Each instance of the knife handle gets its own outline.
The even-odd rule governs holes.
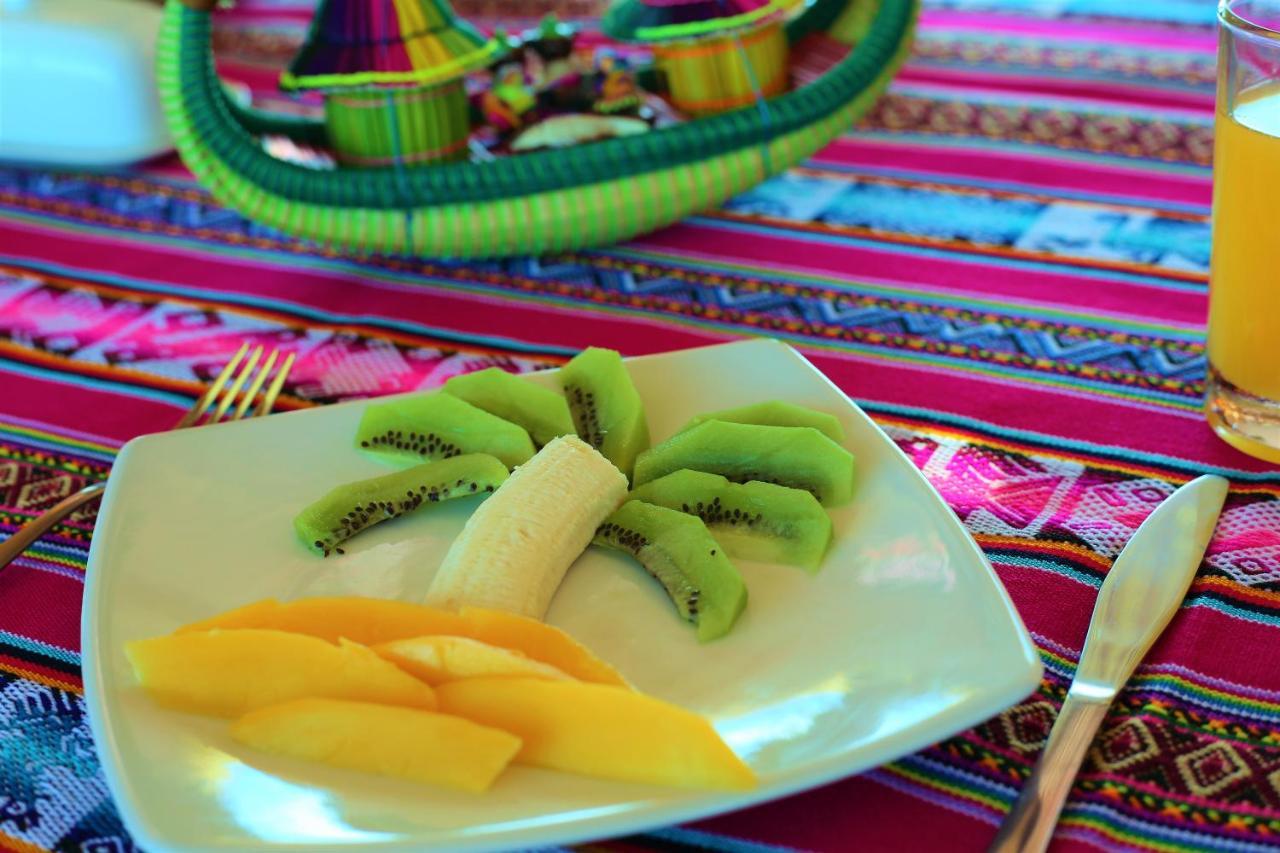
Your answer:
[[[1053,726],[1047,743],[1011,812],[1004,821],[989,850],[993,853],[1040,853],[1047,848],[1059,816],[1072,787],[1079,768],[1110,705],[1110,699],[1083,697],[1069,693]]]

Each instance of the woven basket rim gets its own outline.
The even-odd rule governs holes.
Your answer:
[[[193,131],[208,152],[268,192],[299,202],[340,207],[391,209],[487,201],[549,192],[626,177],[637,181],[677,165],[689,164],[735,150],[766,145],[771,139],[816,125],[877,81],[911,33],[918,0],[881,0],[869,31],[841,62],[812,82],[769,100],[767,111],[750,107],[630,137],[617,138],[571,149],[536,152],[479,163],[460,163],[408,170],[391,167],[341,169],[323,172],[275,159],[259,146],[243,110],[232,103],[214,73],[210,50],[210,19],[208,13],[192,10],[177,0],[168,0],[160,50],[175,52],[180,99]],[[826,29],[851,0],[819,0],[786,27],[791,41],[813,32]],[[281,133],[291,127],[306,136],[305,124],[280,122]]]

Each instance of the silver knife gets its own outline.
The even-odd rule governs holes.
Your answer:
[[[1215,527],[1228,490],[1228,481],[1218,476],[1202,476],[1178,488],[1140,526],[1112,566],[1100,587],[1076,674],[1040,758],[989,850],[993,853],[1027,853],[1046,849],[1077,772],[1113,699],[1177,611],[1197,571]]]

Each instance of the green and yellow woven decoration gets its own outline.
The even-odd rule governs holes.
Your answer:
[[[220,202],[280,231],[352,252],[467,257],[541,253],[616,242],[656,229],[713,206],[806,158],[848,128],[879,96],[908,52],[919,0],[816,0],[784,27],[790,45],[827,31],[852,1],[875,6],[871,26],[848,55],[812,82],[768,100],[766,109],[741,109],[651,131],[560,150],[547,150],[475,163],[457,162],[416,169],[397,167],[321,170],[273,158],[263,147],[261,135],[282,135],[308,146],[331,147],[330,131],[323,122],[280,117],[243,108],[226,96],[210,58],[210,0],[189,0],[196,8],[168,0],[157,53],[161,100],[177,147],[188,167]]]
[[[454,15],[446,0],[322,0],[316,11],[306,41],[280,81],[285,91],[318,90],[325,92],[325,122],[333,150],[343,164],[362,167],[403,166],[460,159],[466,154],[470,126],[468,105],[461,76],[489,64],[501,50],[500,42],[486,39],[471,26]]]
[[[620,0],[606,14],[602,28],[611,38],[651,45],[659,69],[665,74],[670,101],[683,112],[695,117],[734,110],[783,93],[787,87],[788,43],[782,21],[795,0]]]
[[[777,96],[786,90],[788,47],[781,22],[773,21],[745,32],[654,45],[654,54],[660,68],[665,71],[670,99],[675,106],[690,116],[703,116],[748,106],[759,99]]]

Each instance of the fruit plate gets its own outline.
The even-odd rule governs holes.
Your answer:
[[[122,450],[111,476],[90,552],[82,629],[85,689],[90,721],[109,785],[126,824],[144,850],[338,850],[361,844],[380,849],[483,850],[558,844],[629,833],[733,810],[823,784],[913,752],[986,719],[1034,690],[1042,670],[1034,647],[989,563],[944,502],[891,439],[801,355],[777,341],[755,340],[627,360],[645,402],[653,438],[661,441],[697,413],[777,398],[837,414],[857,461],[855,500],[834,512],[835,541],[818,575],[782,566],[739,562],[751,595],[748,608],[730,636],[701,646],[648,575],[620,556],[592,547],[573,565],[547,616],[619,669],[644,691],[703,713],[761,777],[758,789],[726,794],[617,783],[516,766],[506,772],[487,795],[472,795],[257,754],[231,741],[225,722],[158,709],[134,686],[122,645],[258,599],[347,594],[418,600],[475,500],[455,501],[374,529],[351,541],[346,555],[322,560],[295,541],[290,521],[296,510],[337,483],[386,470],[350,447],[364,405],[358,402],[133,440]],[[554,370],[532,378],[556,388]]]

